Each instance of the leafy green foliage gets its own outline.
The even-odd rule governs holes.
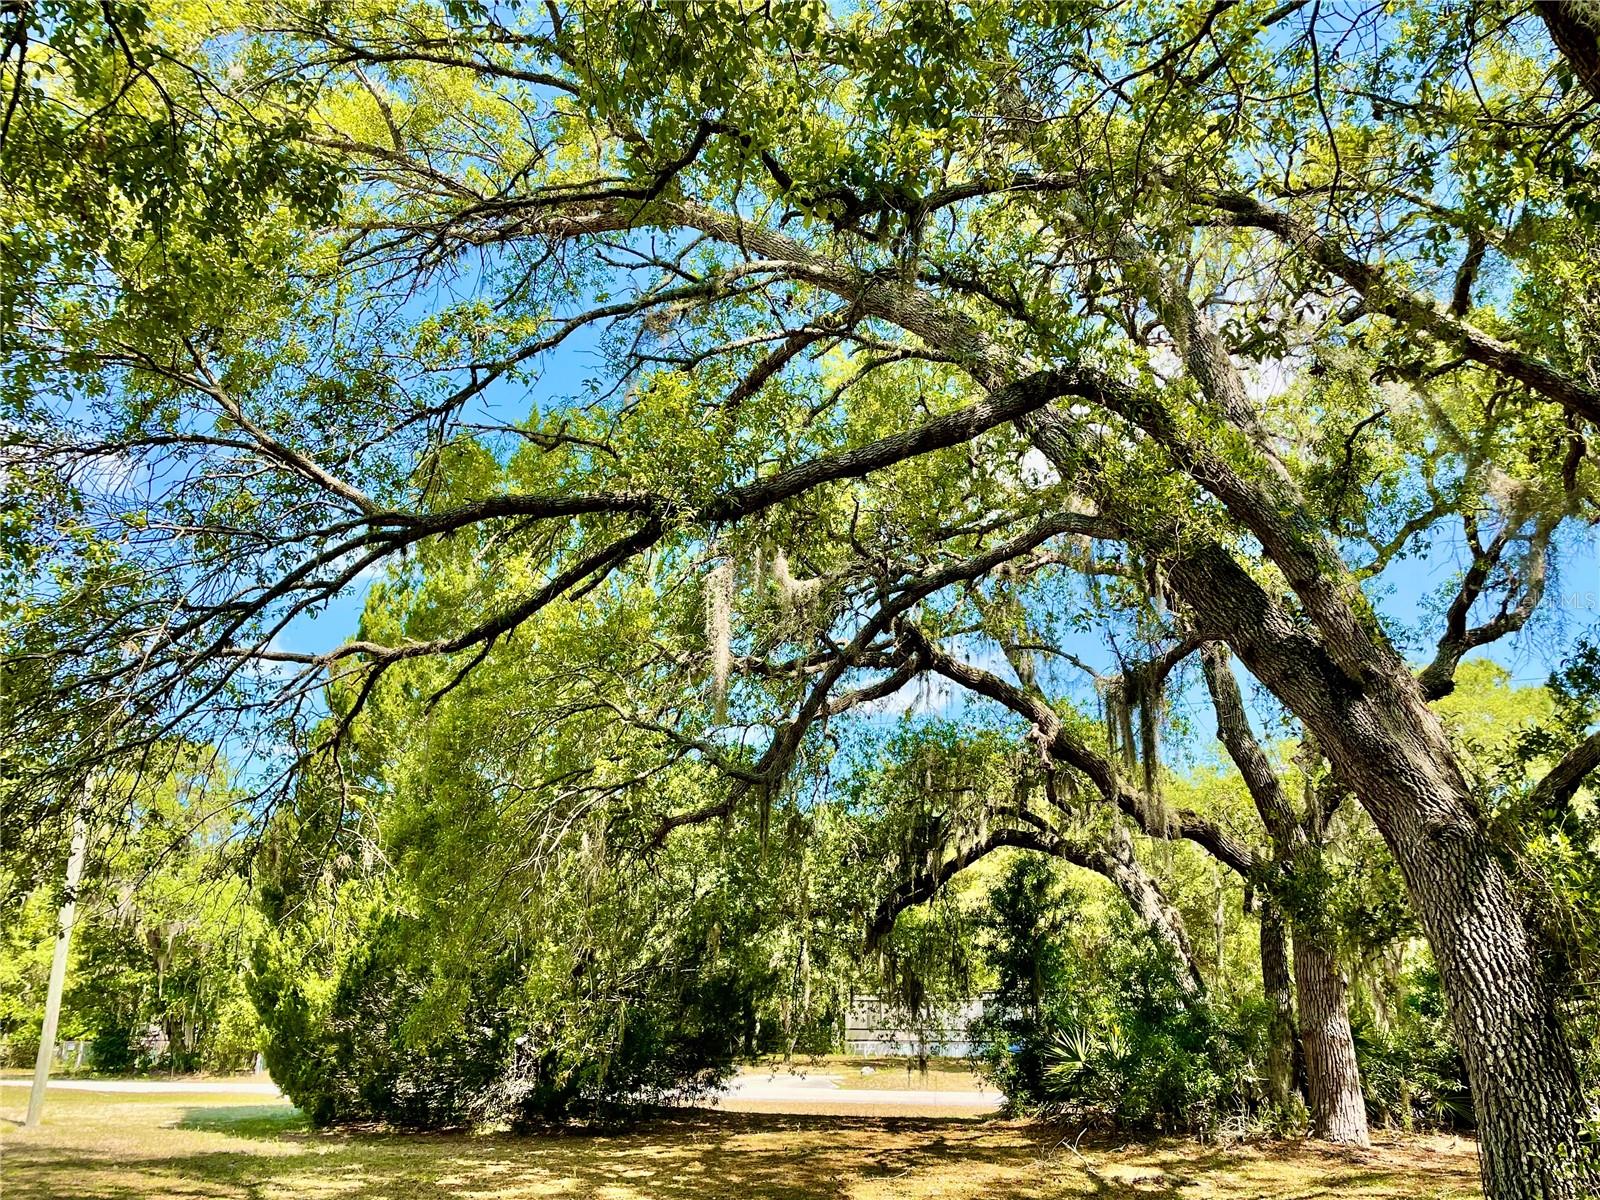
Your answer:
[[[378,902],[349,931],[350,940],[326,977],[314,974],[313,963],[292,954],[293,945],[280,935],[258,943],[251,979],[252,998],[265,1023],[267,1067],[287,1095],[319,1125],[343,1121],[384,1120],[399,1126],[440,1127],[463,1123],[490,1088],[505,1054],[509,1021],[494,1007],[495,992],[481,985],[466,999],[457,1021],[419,1042],[408,1038],[406,1024],[423,999],[429,975],[408,957],[405,922]]]
[[[44,1000],[56,928],[56,907],[51,889],[40,888],[18,894],[8,892],[6,919],[0,926],[0,1007],[0,1057],[10,1067],[30,1064],[37,1052],[44,1007]]]
[[[997,983],[973,1032],[981,1044],[985,1071],[1017,1109],[1068,1112],[1132,1129],[1209,1133],[1225,1122],[1251,1121],[1264,1104],[1257,1067],[1263,1052],[1264,1014],[1257,1003],[1226,1006],[1213,999],[1189,1000],[1179,985],[1180,967],[1164,947],[1120,918],[1097,936],[1082,931],[1082,893],[1063,889],[1051,863],[1031,857],[1014,860],[991,894],[983,920],[986,952]]]
[[[1550,70],[1528,14],[1405,2],[1346,13],[1264,0],[1109,5],[548,4],[291,0],[264,10],[49,0],[15,8],[1,55],[5,474],[0,559],[6,835],[54,828],[61,783],[169,744],[270,744],[247,771],[257,819],[276,806],[254,983],[277,1071],[320,1120],[581,1119],[715,1079],[736,1047],[826,1045],[850,990],[872,972],[913,1011],[980,982],[955,897],[903,922],[872,964],[853,942],[878,893],[1045,793],[1073,835],[1102,836],[1132,807],[1170,834],[1156,731],[1187,733],[1180,707],[1141,702],[1143,733],[1086,714],[1127,708],[1138,668],[1200,636],[1247,644],[1347,772],[1364,758],[1337,723],[1353,713],[1371,752],[1415,744],[1426,763],[1369,780],[1391,840],[1445,812],[1466,832],[1483,823],[1541,917],[1554,977],[1580,978],[1594,948],[1593,796],[1534,780],[1588,736],[1597,671],[1582,658],[1512,742],[1458,722],[1449,751],[1403,679],[1405,654],[1434,650],[1428,695],[1474,684],[1462,653],[1526,626],[1569,527],[1595,514],[1596,242],[1592,126],[1571,69]],[[1160,842],[1147,848],[1190,928],[1211,928],[1209,1001],[1179,1003],[1171,963],[1109,920],[1075,939],[1045,878],[1001,881],[988,968],[1000,981],[993,1068],[1020,1096],[1082,1104],[1129,1124],[1198,1128],[1256,1105],[1242,887]],[[1332,936],[1363,983],[1413,927],[1430,872],[1410,864],[1412,898],[1367,819],[1343,815],[1324,846],[1268,871],[1236,787],[1197,814],[1248,841],[1239,872],[1305,929]],[[236,991],[210,987],[197,955],[233,962],[158,889],[129,920],[90,936],[83,999],[132,1062],[136,1020],[242,1047]],[[998,653],[995,694],[1037,702],[1023,720],[894,723],[883,709],[934,647]],[[1457,547],[1472,561],[1411,628],[1380,603],[1407,561]],[[297,626],[376,578],[358,637],[324,654],[294,648]],[[1025,378],[1061,389],[1018,421],[978,420]],[[1445,1078],[1431,1031],[1372,1059]],[[1195,586],[1198,561],[1226,565],[1247,605]],[[1412,812],[1399,778],[1441,780],[1434,810]],[[1042,743],[1055,724],[1084,743],[1070,770]]]
[[[1473,1108],[1464,1065],[1449,1028],[1436,970],[1430,964],[1417,966],[1403,981],[1402,1002],[1381,1024],[1370,1010],[1358,1012],[1354,1025],[1355,1044],[1368,1108],[1378,1120],[1404,1128],[1469,1128],[1473,1123]]]
[[[219,756],[203,748],[181,747],[162,757],[180,765],[171,774],[140,779],[106,774],[94,782],[103,803],[121,808],[126,824],[119,829],[91,828],[86,870],[80,885],[59,1037],[92,1042],[89,1066],[108,1072],[149,1070],[230,1072],[250,1068],[258,1051],[259,1026],[245,993],[248,950],[255,927],[247,882],[233,844],[246,820]],[[0,1021],[0,1037],[10,1042],[9,1058],[15,1063],[28,1054],[42,1018],[46,975],[54,942],[62,860],[44,863],[33,886],[12,891],[16,920],[7,922],[10,1003]],[[19,867],[39,867],[19,854]]]
[[[426,696],[409,687],[380,697],[350,759],[373,764],[371,788],[385,803],[348,809],[331,776],[311,775],[269,835],[271,869],[261,886],[275,923],[258,945],[251,992],[266,1025],[268,1066],[285,1089],[319,1124],[375,1120],[421,1128],[506,1121],[516,1125],[623,1119],[652,1103],[702,1092],[726,1076],[737,1054],[831,1048],[836,1007],[823,978],[841,964],[830,956],[825,899],[803,840],[815,825],[790,809],[762,840],[755,830],[692,830],[640,858],[618,852],[634,834],[626,824],[589,814],[583,791],[566,792],[575,777],[605,786],[595,771],[565,767],[589,747],[581,740],[524,742],[502,737],[525,719],[544,719],[477,687],[454,692],[426,717],[422,740],[410,738]],[[653,789],[696,791],[705,781],[688,769],[645,775]],[[597,722],[589,735],[621,756],[631,749],[611,722]],[[622,800],[640,786],[619,761],[614,779]],[[497,778],[515,781],[498,804],[486,803]],[[378,753],[390,735],[411,749]],[[569,829],[550,835],[544,822],[566,822]],[[558,782],[548,791],[539,782],[548,770]]]
[[[1058,1010],[1074,1002],[1073,968],[1077,965],[1064,941],[1071,914],[1055,872],[1048,863],[1028,855],[1014,861],[990,897],[986,914],[987,956],[996,981],[993,994],[972,1034],[984,1048],[985,1067],[998,1089],[1021,1105],[1042,1100],[1046,1092],[1046,1046],[1054,1037],[1063,1036],[1073,1027],[1068,1014]]]

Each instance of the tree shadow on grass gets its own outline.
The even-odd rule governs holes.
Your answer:
[[[81,1197],[85,1200],[249,1200],[262,1196],[314,1196],[321,1200],[421,1200],[491,1196],[511,1200],[604,1196],[608,1200],[796,1200],[852,1196],[883,1200],[1026,1200],[1045,1195],[1074,1200],[1190,1200],[1196,1196],[1397,1197],[1417,1194],[1420,1176],[1357,1156],[1271,1149],[1216,1154],[1187,1142],[1089,1151],[1086,1159],[1051,1152],[1057,1138],[1041,1127],[967,1118],[851,1117],[688,1111],[653,1118],[630,1131],[483,1135],[350,1132],[311,1133],[300,1115],[271,1105],[186,1109],[176,1129],[196,1131],[195,1151],[173,1153],[175,1142],[151,1143],[149,1154],[94,1155],[92,1149],[8,1146],[6,1200]],[[244,1149],[221,1150],[209,1136],[220,1133],[252,1139]]]
[[[287,1134],[310,1131],[309,1121],[298,1108],[287,1108],[281,1104],[224,1105],[186,1109],[175,1128],[221,1133],[236,1137],[275,1140]]]
[[[1200,1147],[1190,1141],[1168,1139],[1128,1146],[1100,1156],[1088,1172],[1096,1185],[1096,1195],[1117,1197],[1138,1196],[1146,1200],[1192,1200],[1201,1185],[1226,1180],[1233,1193],[1244,1196],[1269,1195],[1307,1200],[1420,1196],[1474,1196],[1479,1190],[1478,1164],[1470,1149],[1442,1153],[1428,1147],[1423,1139],[1398,1139],[1391,1135],[1367,1149],[1310,1141],[1255,1141],[1221,1147]]]
[[[303,1122],[285,1123],[286,1112],[249,1107],[187,1110],[177,1129],[251,1136],[262,1146],[259,1152],[204,1149],[173,1155],[169,1144],[145,1155],[97,1156],[66,1148],[18,1147],[7,1163],[7,1200],[81,1197],[85,1200],[151,1200],[314,1195],[325,1200],[422,1200],[491,1195],[508,1199],[605,1196],[609,1200],[700,1200],[716,1196],[750,1200],[802,1200],[843,1195],[856,1185],[876,1183],[882,1197],[975,1196],[1004,1200],[1037,1196],[1037,1144],[1016,1130],[960,1119],[847,1118],[694,1112],[653,1120],[627,1133],[514,1135],[306,1133]]]

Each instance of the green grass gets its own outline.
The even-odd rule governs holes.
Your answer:
[[[7,1087],[0,1095],[0,1189],[6,1200],[212,1200],[412,1200],[579,1197],[601,1200],[800,1200],[816,1196],[861,1200],[1016,1200],[1051,1197],[1105,1200],[1255,1200],[1259,1197],[1465,1200],[1478,1194],[1472,1143],[1419,1139],[1393,1140],[1368,1153],[1281,1144],[1223,1147],[1168,1141],[1139,1146],[1071,1147],[1056,1130],[1016,1122],[949,1118],[850,1118],[691,1111],[618,1135],[481,1136],[314,1132],[288,1103],[264,1103],[257,1097],[57,1092],[50,1096],[44,1125],[34,1130],[17,1129],[25,1092]]]
[[[226,1134],[234,1137],[275,1139],[287,1134],[307,1132],[308,1122],[300,1111],[285,1103],[212,1103],[202,1107],[187,1109],[175,1128]]]

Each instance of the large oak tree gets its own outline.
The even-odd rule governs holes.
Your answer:
[[[830,590],[832,629],[791,710],[749,762],[729,804],[778,784],[847,675],[901,669],[885,640],[941,592],[1077,538],[1114,548],[1197,640],[1224,645],[1298,720],[1393,849],[1438,960],[1475,1094],[1490,1196],[1577,1196],[1596,1179],[1577,1074],[1510,864],[1432,708],[1463,655],[1532,619],[1567,524],[1593,520],[1596,290],[1591,71],[1561,58],[1536,14],[1491,4],[1336,12],[1321,3],[829,7],[793,0],[759,5],[249,4],[224,25],[194,6],[31,4],[7,11],[3,85],[9,494],[49,497],[49,512],[7,525],[18,590],[6,628],[9,669],[30,689],[9,733],[53,765],[19,785],[47,811],[50,784],[110,755],[141,756],[169,733],[293,747],[262,774],[263,796],[341,738],[389,673],[441,659],[445,695],[499,644],[559,607],[597,604],[640,569],[664,589],[703,579],[713,616],[735,606],[728,567],[766,546],[820,541],[877,569]],[[323,654],[284,646],[283,631],[383,568],[404,573],[466,542],[474,569],[400,641],[360,635]],[[1470,560],[1422,670],[1363,588],[1400,558],[1457,537]],[[723,741],[678,711],[659,734],[724,761]],[[1552,774],[1569,797],[1595,756],[1588,742]],[[724,614],[708,655],[715,694],[732,666]]]

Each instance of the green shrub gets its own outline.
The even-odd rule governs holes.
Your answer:
[[[446,977],[426,927],[376,902],[331,949],[326,938],[279,932],[258,945],[250,992],[263,1021],[267,1067],[287,1095],[318,1125],[373,1121],[423,1129],[502,1121],[516,1126],[619,1120],[668,1095],[708,1090],[728,1075],[742,1033],[745,999],[732,976],[687,954],[628,972],[625,980],[595,978],[603,1004],[585,998],[587,972],[600,972],[600,964],[559,962],[554,954],[522,961],[489,952],[471,961],[452,960]],[[539,963],[557,968],[540,976]]]
[[[1450,1030],[1437,971],[1431,964],[1411,972],[1403,990],[1404,1001],[1391,1024],[1382,1027],[1363,1009],[1352,1014],[1352,1029],[1369,1111],[1376,1121],[1404,1128],[1464,1129],[1473,1127],[1475,1119],[1464,1063]]]
[[[268,1069],[285,1094],[318,1125],[377,1120],[403,1127],[438,1128],[464,1124],[474,1117],[474,1100],[492,1085],[504,1056],[510,1024],[506,1014],[478,997],[447,1036],[420,1038],[407,1024],[428,993],[428,974],[418,969],[406,940],[407,924],[399,915],[376,908],[358,927],[357,936],[336,963],[332,976],[322,976],[304,942],[268,939],[258,948],[251,990],[266,1034],[265,1056]]]
[[[1066,933],[1072,922],[1077,897],[1057,884],[1048,863],[1028,858],[1018,860],[992,893],[987,919],[989,956],[999,984],[972,1031],[979,1048],[981,1069],[1018,1110],[1069,1112],[1124,1128],[1168,1132],[1209,1133],[1230,1118],[1255,1115],[1263,1106],[1263,1089],[1255,1064],[1264,1060],[1266,1015],[1259,1004],[1230,1009],[1184,993],[1179,965],[1164,946],[1125,919],[1091,955],[1077,953]]]
[[[1231,1011],[1213,1002],[1187,998],[1179,986],[1180,967],[1154,939],[1129,931],[1119,939],[1091,978],[1100,1003],[1081,1025],[1048,1026],[1041,1030],[1043,1083],[1040,1099],[1047,1105],[1087,1108],[1104,1114],[1119,1127],[1164,1132],[1210,1133],[1231,1117],[1254,1114],[1262,1100],[1261,1082],[1254,1068],[1263,1031],[1248,1009]]]
[[[0,1046],[0,1064],[10,1068],[31,1068],[36,1062],[39,1044],[39,1028],[35,1026],[30,1029],[19,1030],[7,1036]]]
[[[123,1023],[97,1028],[93,1033],[89,1058],[90,1066],[96,1071],[108,1074],[124,1074],[131,1073],[146,1065],[143,1061],[138,1041],[133,1030]]]

